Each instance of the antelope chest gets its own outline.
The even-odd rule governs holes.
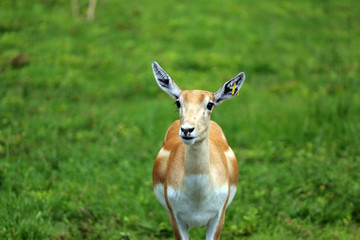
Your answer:
[[[190,228],[203,226],[208,224],[209,220],[221,214],[229,194],[229,188],[227,183],[220,187],[216,188],[212,187],[209,175],[189,175],[184,177],[184,187],[181,189],[175,189],[171,187],[167,187],[167,198],[175,216],[180,220],[187,224]],[[162,195],[163,195],[164,189],[160,187],[155,188],[155,193],[162,205],[167,209],[165,201]]]

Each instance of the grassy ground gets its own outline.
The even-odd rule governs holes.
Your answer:
[[[244,70],[247,78],[238,97],[224,103],[213,112],[213,119],[221,125],[238,158],[240,171],[238,192],[227,213],[222,239],[276,240],[281,239],[360,239],[360,96],[359,92],[360,64],[359,32],[360,2],[347,0],[309,1],[182,1],[175,3],[163,0],[123,1],[99,0],[94,21],[87,21],[83,16],[87,9],[86,0],[80,0],[80,17],[73,16],[69,0],[1,0],[0,5],[0,239],[173,239],[172,232],[165,212],[156,200],[152,190],[152,165],[168,125],[178,117],[172,100],[158,88],[152,75],[151,61],[158,61],[183,89],[202,89],[216,91],[222,83]],[[190,232],[194,240],[204,238],[205,229],[195,229]]]

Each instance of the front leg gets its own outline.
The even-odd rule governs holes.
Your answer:
[[[188,226],[180,219],[174,216],[173,212],[172,211],[168,213],[168,214],[173,231],[176,239],[179,240],[190,240],[188,232]]]
[[[225,215],[225,208],[223,208],[222,211],[217,214],[214,218],[210,219],[207,225],[206,234],[206,240],[216,240],[220,239],[221,231],[224,223]]]

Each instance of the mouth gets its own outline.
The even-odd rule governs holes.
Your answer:
[[[183,136],[181,136],[181,140],[182,140],[184,144],[190,145],[194,143],[197,137]]]
[[[191,140],[195,139],[195,137],[183,136],[180,137],[184,140]]]

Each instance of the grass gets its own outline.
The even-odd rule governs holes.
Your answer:
[[[238,192],[227,213],[222,239],[360,239],[360,213],[360,95],[358,89],[360,74],[360,50],[358,46],[360,7],[356,1],[241,1],[185,1],[174,3],[162,0],[150,1],[127,1],[99,0],[94,21],[73,16],[70,1],[48,1],[2,0],[0,4],[0,239],[173,239],[172,231],[165,212],[153,195],[151,175],[153,161],[161,145],[166,129],[178,116],[170,98],[158,88],[152,76],[151,61],[158,61],[183,89],[203,89],[215,91],[226,81],[241,71],[246,72],[246,81],[238,97],[222,104],[211,117],[220,124],[238,158],[240,170]],[[194,239],[204,238],[205,229],[193,229],[190,233]],[[85,14],[87,0],[80,2],[80,12]]]

